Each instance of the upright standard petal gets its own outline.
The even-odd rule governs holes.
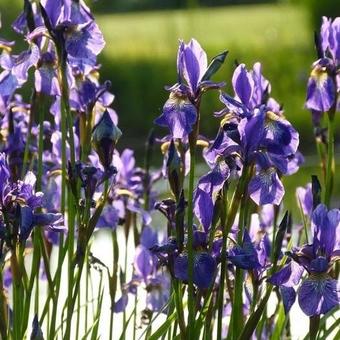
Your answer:
[[[254,82],[254,89],[252,97],[250,103],[252,108],[258,107],[263,104],[266,104],[267,98],[270,92],[270,84],[268,80],[262,76],[262,68],[261,64],[258,62],[254,64],[253,69],[251,72],[252,77]]]
[[[332,253],[335,248],[337,237],[337,231],[340,227],[340,209],[335,209],[328,211],[327,207],[323,204],[319,204],[313,212],[312,217],[312,228],[314,236],[314,240],[313,242],[316,247],[320,248],[321,254],[325,255],[329,257]]]
[[[242,103],[248,107],[249,105],[250,100],[252,96],[254,88],[254,81],[251,75],[246,69],[244,64],[240,64],[235,70],[232,78],[232,82],[235,94],[237,99],[239,99]]]
[[[189,86],[193,95],[195,95],[199,85],[199,83],[204,74],[207,69],[208,64],[207,61],[207,56],[205,52],[200,45],[195,39],[191,39],[189,43],[185,45],[182,41],[180,44],[178,60],[178,72],[185,80]]]

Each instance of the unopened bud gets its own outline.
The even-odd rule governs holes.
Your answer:
[[[93,130],[92,136],[92,140],[95,150],[98,154],[100,161],[106,170],[111,164],[113,156],[113,152],[118,141],[122,134],[121,130],[116,126],[112,120],[108,111],[104,111],[104,112],[102,117],[96,125]]]
[[[183,173],[184,169],[184,165],[182,160],[176,148],[175,144],[172,139],[168,152],[167,167],[168,178],[171,190],[175,197],[178,198],[180,194],[183,187],[183,183],[184,177]]]

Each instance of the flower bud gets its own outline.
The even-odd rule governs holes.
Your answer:
[[[113,152],[118,141],[122,134],[121,130],[116,126],[112,120],[108,111],[106,110],[101,118],[94,128],[92,135],[92,140],[95,150],[98,154],[100,161],[106,170],[111,164],[113,156]]]
[[[173,141],[174,140],[172,140],[169,147],[167,163],[166,165],[167,169],[168,178],[171,190],[175,197],[178,198],[180,194],[183,187],[183,183],[184,177],[183,173],[184,169],[184,165],[182,160],[179,154]]]

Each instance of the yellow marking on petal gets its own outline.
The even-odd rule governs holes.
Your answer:
[[[266,119],[267,117],[266,122],[267,120],[267,119],[272,121],[276,121],[280,120],[281,117],[279,116],[275,113],[271,111],[267,111],[266,114]]]
[[[29,113],[30,111],[30,110],[25,108],[21,106],[22,107],[18,106],[15,106],[14,108],[13,106],[11,110],[14,112],[22,112]]]
[[[60,169],[56,169],[58,170],[54,170],[49,173],[48,177],[57,176],[62,175],[62,170]]]
[[[311,72],[311,77],[315,79],[319,86],[323,84],[327,81],[328,77],[327,69],[324,67],[315,67]]]
[[[130,198],[134,198],[134,194],[130,191],[126,189],[118,189],[116,192],[118,195],[132,197]]]
[[[170,144],[170,142],[168,141],[166,142],[164,142],[161,146],[161,150],[162,154],[164,154],[168,151]]]
[[[214,238],[222,238],[223,236],[223,234],[221,230],[217,230],[214,235]]]
[[[197,140],[196,145],[199,146],[205,147],[209,147],[209,143],[207,141],[203,140]]]
[[[12,48],[3,44],[0,43],[0,49],[2,49],[7,52],[10,53],[12,50]]]
[[[227,113],[229,114],[225,115],[223,119],[221,120],[220,125],[222,128],[224,125],[224,124],[228,123],[234,118],[234,114],[230,113]]]

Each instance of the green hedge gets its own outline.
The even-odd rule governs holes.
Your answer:
[[[116,12],[139,11],[148,10],[171,9],[177,9],[197,7],[205,6],[206,7],[224,6],[233,5],[255,4],[264,3],[273,3],[278,1],[276,0],[103,0],[99,1],[93,0],[90,3],[94,11],[99,13]]]
[[[304,5],[308,9],[310,18],[311,27],[315,32],[319,29],[321,21],[322,16],[325,16],[333,18],[340,16],[340,0],[298,0],[294,2],[298,2]]]

